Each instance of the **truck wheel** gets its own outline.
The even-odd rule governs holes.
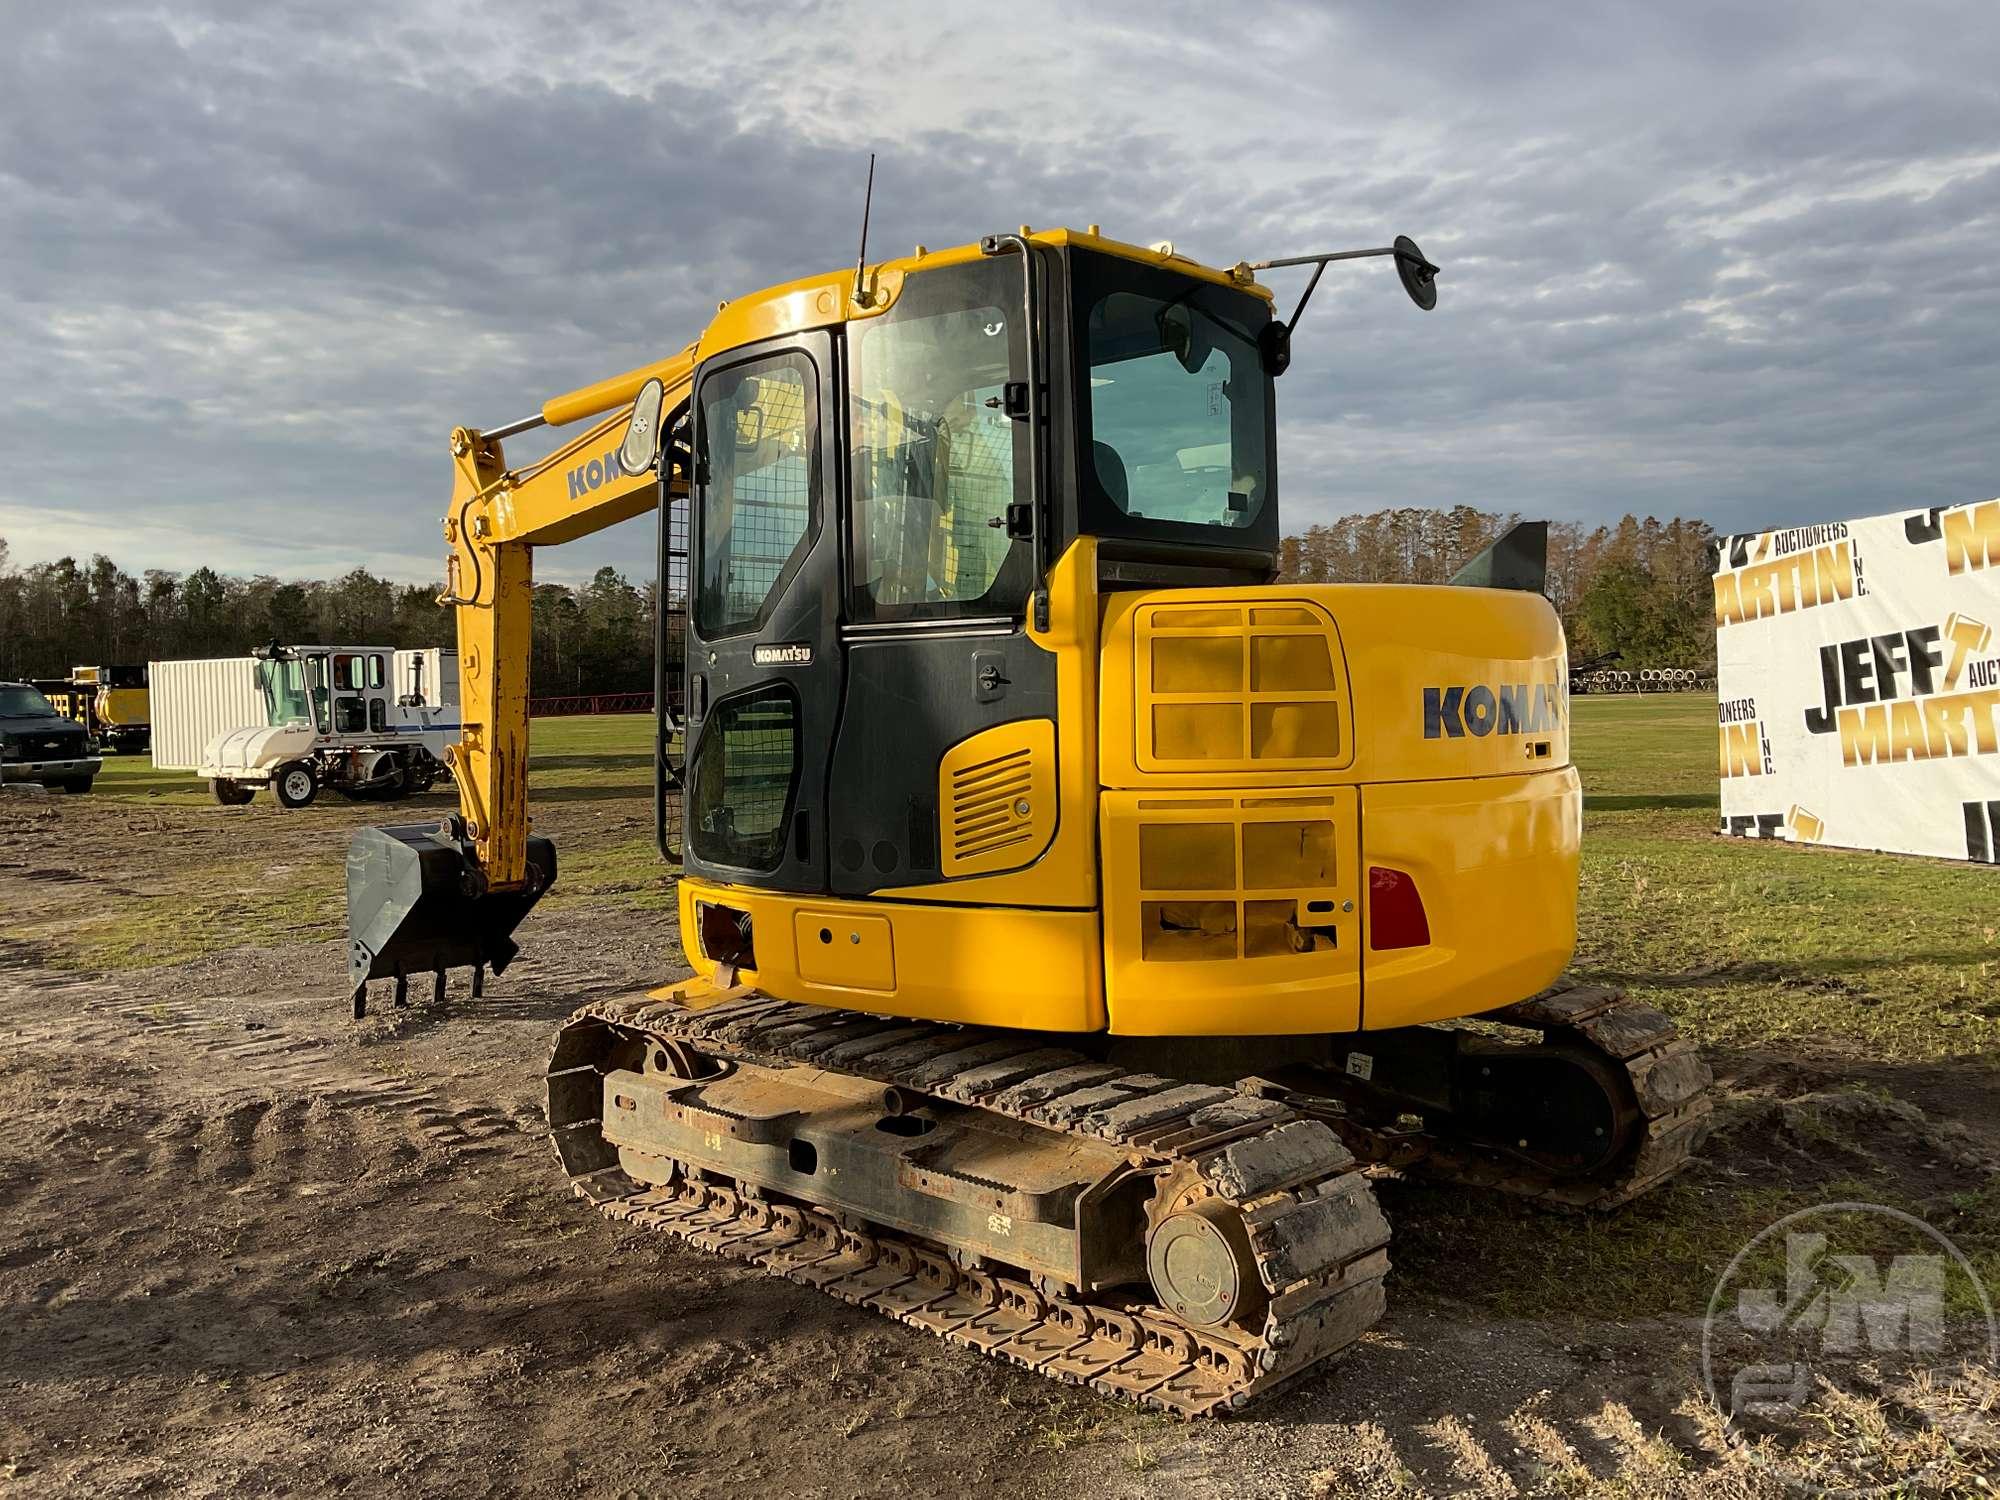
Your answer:
[[[414,755],[409,771],[409,789],[412,794],[421,794],[429,791],[436,781],[438,764],[426,751],[418,750]]]
[[[281,766],[273,777],[274,792],[280,805],[289,809],[303,808],[313,801],[319,788],[319,777],[311,762],[295,761]]]
[[[77,795],[88,793],[93,786],[94,778],[87,778],[79,780],[72,780],[62,783],[64,794],[69,795]]]
[[[247,804],[253,800],[256,788],[237,781],[223,778],[215,778],[209,783],[216,802],[225,806],[238,806]]]

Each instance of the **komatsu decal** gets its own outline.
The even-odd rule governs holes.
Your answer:
[[[623,472],[618,463],[618,449],[614,448],[600,457],[567,471],[568,497],[573,500],[597,489],[621,476]]]
[[[1562,721],[1562,689],[1557,683],[1520,683],[1492,686],[1481,684],[1424,688],[1424,736],[1428,739],[1452,737],[1538,733],[1560,728]]]

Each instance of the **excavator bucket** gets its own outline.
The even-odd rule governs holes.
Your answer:
[[[521,889],[487,892],[470,842],[435,824],[361,828],[352,839],[346,860],[350,981],[355,1017],[364,1015],[369,980],[394,979],[398,1003],[404,1000],[409,976],[433,973],[441,997],[446,969],[469,966],[473,969],[473,994],[480,995],[486,968],[500,974],[519,950],[511,934],[556,877],[554,845],[545,837],[529,836],[527,853],[531,882]]]

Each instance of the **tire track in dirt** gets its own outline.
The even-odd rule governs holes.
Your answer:
[[[1316,1474],[1308,1493],[1316,1500],[1428,1500],[1431,1496],[1464,1500],[1583,1500],[1597,1496],[1622,1500],[1741,1500],[1763,1493],[1726,1449],[1684,1448],[1663,1434],[1646,1432],[1626,1406],[1614,1401],[1558,1419],[1543,1392],[1493,1423],[1448,1413],[1393,1435],[1376,1423],[1361,1423],[1334,1449],[1341,1463]]]
[[[282,1111],[278,1135],[318,1100],[334,1111],[365,1110],[398,1118],[429,1146],[459,1161],[473,1161],[523,1145],[542,1128],[539,1117],[529,1121],[487,1103],[456,1100],[440,1087],[357,1064],[356,1058],[315,1038],[296,1036],[273,1024],[214,1014],[188,1001],[139,1001],[105,996],[97,986],[75,980],[56,986],[76,997],[71,1014],[16,1026],[4,1038],[11,1046],[103,1050],[165,1042],[229,1065],[204,1080],[222,1092],[251,1089],[287,1096],[282,1103],[270,1098],[238,1104],[189,1151],[196,1160],[224,1156],[235,1165],[250,1163],[263,1116],[275,1107]],[[38,984],[37,993],[46,998],[49,986]]]

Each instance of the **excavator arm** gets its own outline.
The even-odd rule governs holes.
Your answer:
[[[347,858],[350,979],[358,1017],[371,979],[394,978],[400,998],[407,977],[431,972],[441,989],[446,968],[471,965],[476,990],[487,966],[501,971],[516,951],[510,933],[555,877],[554,847],[530,834],[527,801],[533,548],[572,541],[644,513],[657,504],[669,433],[688,401],[697,351],[691,346],[675,356],[549,400],[537,416],[492,432],[460,427],[451,434],[454,487],[442,528],[450,548],[442,604],[455,608],[462,718],[461,740],[446,751],[460,795],[459,818],[435,825],[361,829]],[[502,439],[538,426],[559,427],[591,423],[536,462],[509,469]]]

